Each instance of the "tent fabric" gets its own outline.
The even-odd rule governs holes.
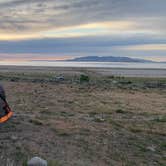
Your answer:
[[[5,92],[2,86],[0,84],[0,123],[3,123],[7,121],[13,114],[13,113],[10,108],[6,100]]]
[[[0,93],[1,99],[2,97],[5,101],[6,100],[6,96],[4,88],[3,89],[2,85],[0,85]]]

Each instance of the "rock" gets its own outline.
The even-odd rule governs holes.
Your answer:
[[[18,138],[16,136],[12,135],[11,138],[12,141],[17,141]]]
[[[105,122],[105,119],[103,118],[98,117],[93,120],[96,122]]]
[[[32,158],[32,159],[28,161],[27,166],[47,166],[47,161],[42,159],[39,157],[36,157]]]
[[[64,76],[58,76],[54,79],[56,79],[56,81],[64,81]]]
[[[153,146],[149,146],[148,145],[147,150],[154,152],[156,151],[155,146],[151,145]]]
[[[119,82],[115,80],[112,81],[113,84],[117,84]]]

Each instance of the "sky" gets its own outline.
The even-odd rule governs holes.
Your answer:
[[[125,56],[135,58],[140,58],[158,61],[166,61],[166,0],[0,0],[0,61],[49,60],[65,59],[84,56]]]

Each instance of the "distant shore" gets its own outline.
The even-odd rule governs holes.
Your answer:
[[[61,73],[59,74],[67,73],[72,74],[77,73],[83,70],[93,72],[100,75],[109,76],[114,75],[114,76],[133,77],[141,77],[162,78],[166,78],[166,69],[155,69],[151,68],[151,69],[144,68],[140,69],[136,68],[98,68],[90,67],[86,68],[78,67],[52,67],[34,66],[2,66],[4,65],[0,66],[0,72],[39,72],[53,72],[55,71]]]

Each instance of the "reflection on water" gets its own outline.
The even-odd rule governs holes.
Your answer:
[[[166,69],[166,63],[136,63],[118,62],[72,62],[52,61],[54,62],[46,61],[27,61],[25,62],[0,62],[0,65],[8,65],[25,66],[39,66],[62,67],[85,67],[108,68],[145,68],[162,69]]]

